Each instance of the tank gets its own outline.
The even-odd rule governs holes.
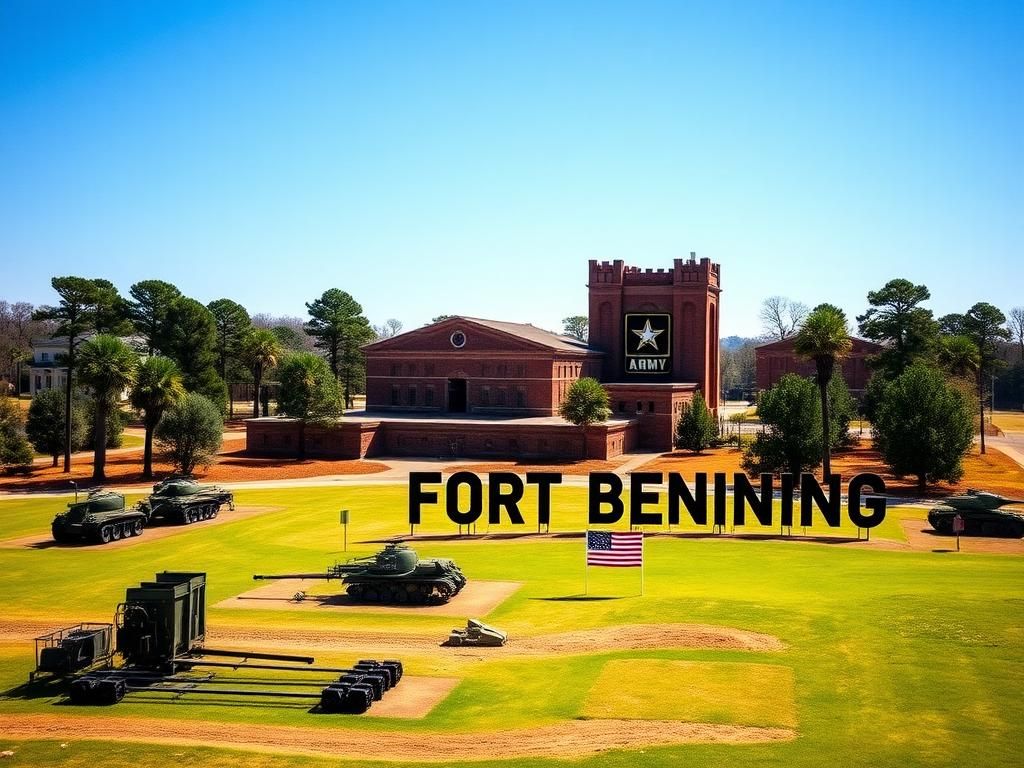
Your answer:
[[[452,630],[448,639],[442,645],[455,646],[497,647],[504,646],[507,641],[507,633],[492,626],[486,624],[476,619],[468,619],[466,629],[457,628]]]
[[[100,489],[90,492],[86,500],[69,503],[67,511],[56,515],[50,526],[54,540],[62,543],[66,542],[81,541],[104,544],[124,538],[141,535],[149,516],[137,507],[126,508],[124,496],[115,492]]]
[[[140,503],[140,509],[146,514],[149,521],[160,520],[175,524],[188,524],[216,517],[223,505],[227,504],[230,509],[234,510],[234,497],[232,492],[214,485],[202,485],[189,477],[171,477],[154,485],[152,494]]]
[[[1001,509],[1008,505],[1024,505],[1024,500],[1012,499],[988,492],[969,489],[966,494],[952,496],[943,500],[928,513],[929,524],[940,534],[954,535],[953,524],[954,517],[959,514],[964,522],[963,535],[1023,538],[1024,534],[1024,510]]]
[[[468,581],[459,568],[452,560],[440,558],[421,559],[414,550],[402,543],[387,544],[384,549],[372,556],[332,566],[326,573],[306,573],[267,575],[254,575],[254,580],[277,579],[337,579],[347,586],[346,594],[354,601],[370,603],[423,605],[444,604],[461,591]]]

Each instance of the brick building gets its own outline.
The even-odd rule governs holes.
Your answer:
[[[457,316],[365,346],[367,373],[366,412],[349,414],[333,428],[307,430],[308,453],[350,458],[377,455],[519,458],[608,458],[636,448],[671,450],[677,417],[699,389],[713,411],[718,408],[720,266],[691,255],[690,260],[676,259],[671,269],[640,269],[621,262],[589,262],[589,342],[584,342],[524,324]],[[609,393],[613,414],[607,422],[581,430],[557,417],[558,408],[573,381],[586,375],[599,379]],[[293,453],[297,444],[297,425],[289,419],[249,419],[247,449],[259,453]]]
[[[784,374],[791,373],[806,377],[816,376],[815,362],[798,357],[794,350],[795,337],[788,338],[759,345],[755,349],[755,359],[757,386],[760,391],[773,387]],[[868,359],[885,349],[882,345],[856,337],[851,337],[852,347],[850,354],[842,364],[841,368],[843,377],[853,396],[861,397],[871,375]]]

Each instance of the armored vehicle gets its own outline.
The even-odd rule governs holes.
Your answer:
[[[141,535],[149,515],[137,507],[126,508],[123,494],[101,490],[91,491],[85,500],[69,503],[67,512],[57,514],[50,526],[54,540],[58,542],[85,541],[104,544],[124,538]]]
[[[940,501],[938,505],[928,512],[928,521],[937,532],[949,535],[954,534],[953,518],[959,513],[964,522],[963,535],[971,535],[1024,538],[1024,510],[1000,509],[1004,506],[1014,504],[1024,505],[1024,500],[1011,499],[992,493],[970,489],[965,494],[952,496]]]
[[[253,579],[337,579],[347,586],[347,595],[355,601],[371,603],[424,605],[446,603],[460,591],[468,581],[456,564],[448,559],[420,559],[415,551],[401,543],[388,544],[375,555],[332,566],[326,573],[307,573],[268,575],[254,575]]]
[[[468,646],[497,647],[504,646],[507,641],[507,633],[496,628],[483,623],[476,619],[468,619],[466,629],[457,628],[452,630],[448,639],[444,644],[448,646]]]
[[[187,524],[216,517],[223,505],[227,504],[230,509],[234,510],[234,497],[232,492],[214,485],[202,485],[189,477],[172,477],[154,485],[152,495],[140,503],[140,509],[147,515],[148,521],[160,519],[177,524]]]

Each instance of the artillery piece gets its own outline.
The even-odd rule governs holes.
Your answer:
[[[1024,505],[1024,500],[1010,499],[993,493],[971,489],[964,494],[952,496],[942,500],[928,514],[928,521],[937,532],[948,535],[954,535],[953,521],[956,514],[960,515],[964,523],[963,535],[970,535],[1020,538],[1024,537],[1024,512],[1001,508],[1008,505],[1015,504]]]
[[[153,485],[153,494],[139,503],[139,508],[147,517],[147,523],[158,519],[177,524],[187,524],[216,517],[223,505],[227,504],[230,510],[234,510],[234,497],[232,492],[215,485],[202,485],[189,476],[173,476]]]
[[[494,647],[504,646],[507,641],[507,633],[495,627],[486,624],[476,619],[469,618],[465,629],[456,628],[452,630],[448,639],[441,645],[457,647],[461,646]]]
[[[401,661],[362,659],[348,667],[317,667],[312,657],[206,647],[206,573],[189,572],[161,572],[152,580],[127,589],[124,602],[118,605],[113,624],[81,624],[44,635],[36,640],[36,670],[30,674],[30,681],[44,672],[56,678],[71,678],[67,691],[71,705],[114,705],[133,692],[144,692],[150,700],[156,695],[245,698],[250,697],[285,701],[306,700],[325,713],[363,713],[401,680],[404,670]],[[274,680],[234,675],[237,670],[275,671]],[[116,668],[113,663],[114,654],[121,656],[124,664]],[[222,677],[205,669],[221,670]]]
[[[444,604],[461,591],[468,581],[459,568],[452,560],[442,558],[420,559],[416,552],[403,543],[391,543],[374,555],[331,566],[325,573],[302,573],[253,576],[254,580],[303,579],[339,580],[347,586],[346,594],[357,602],[403,605]]]
[[[124,496],[118,493],[98,489],[89,493],[86,499],[69,503],[67,511],[56,515],[51,524],[51,532],[55,541],[59,543],[82,541],[104,544],[124,538],[141,535],[149,516],[137,507],[126,508]]]

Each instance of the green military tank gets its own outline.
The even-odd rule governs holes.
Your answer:
[[[124,538],[141,535],[148,520],[148,515],[137,507],[126,508],[124,496],[115,492],[100,489],[90,492],[85,500],[69,503],[67,511],[56,515],[50,527],[54,540],[60,543],[82,541],[104,544]]]
[[[952,496],[943,500],[928,513],[928,521],[937,532],[948,535],[954,535],[954,517],[959,514],[964,522],[963,535],[971,535],[1020,538],[1024,537],[1024,511],[1001,508],[1013,504],[1024,505],[1024,500],[1010,499],[993,493],[969,489],[966,494]]]
[[[384,549],[372,556],[334,565],[324,573],[303,573],[268,575],[254,575],[254,580],[281,579],[337,579],[347,586],[346,594],[353,600],[359,602],[402,605],[417,605],[444,604],[461,591],[468,581],[459,568],[452,560],[440,558],[421,559],[414,550],[402,543],[387,544]]]
[[[230,510],[234,510],[234,497],[232,492],[218,486],[200,484],[192,478],[179,476],[166,479],[154,485],[152,494],[140,503],[140,509],[147,517],[147,522],[158,520],[176,524],[188,524],[216,517],[223,505],[227,504]]]

